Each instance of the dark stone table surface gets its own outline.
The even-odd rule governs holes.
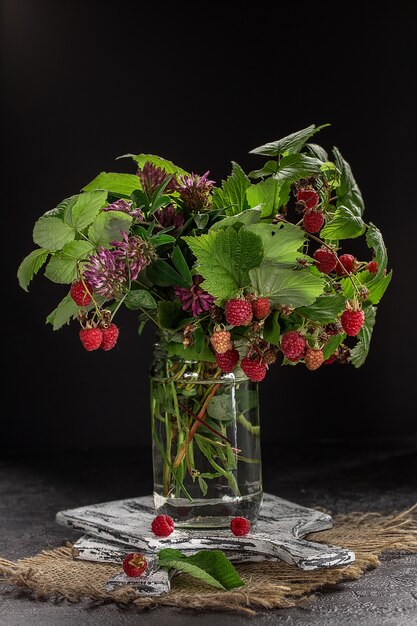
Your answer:
[[[302,608],[258,612],[252,619],[241,615],[212,612],[198,613],[161,608],[141,613],[132,608],[122,609],[112,604],[93,608],[89,602],[74,604],[65,601],[57,605],[33,600],[24,593],[0,585],[0,626],[111,625],[138,624],[180,626],[191,624],[198,618],[199,625],[270,624],[316,624],[322,626],[403,626],[417,623],[417,556],[395,553],[383,557],[381,567],[368,573],[359,580],[338,586],[330,591],[319,594]],[[35,454],[8,451],[0,456],[0,556],[14,560],[77,538],[79,534],[54,524],[56,511],[96,502],[142,495],[151,492],[150,454],[148,449],[138,450],[127,449],[68,452],[39,451]],[[377,441],[345,442],[320,441],[305,447],[284,444],[270,448],[264,446],[264,482],[266,491],[308,506],[321,506],[335,513],[354,511],[375,511],[386,513],[405,509],[417,501],[417,455],[415,441],[401,440],[394,442]]]

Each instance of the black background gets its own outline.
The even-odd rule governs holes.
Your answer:
[[[2,328],[6,372],[1,447],[25,450],[146,445],[150,439],[147,376],[153,338],[151,331],[138,339],[133,311],[119,316],[121,335],[117,350],[87,354],[80,345],[75,323],[54,334],[44,319],[67,291],[38,276],[28,294],[18,289],[15,273],[20,260],[32,249],[31,232],[35,218],[78,190],[100,171],[135,171],[128,161],[113,161],[116,156],[129,152],[152,152],[170,159],[187,169],[202,173],[208,169],[218,182],[229,173],[231,159],[238,161],[248,172],[260,162],[247,151],[313,123],[332,123],[316,139],[328,149],[335,143],[350,162],[367,204],[366,218],[383,229],[395,277],[380,307],[370,356],[363,368],[325,366],[313,374],[302,368],[272,368],[262,387],[262,413],[264,441],[279,446],[290,440],[308,442],[316,438],[351,440],[406,437],[415,433],[416,340],[415,259],[415,107],[415,10],[400,2],[366,17],[342,4],[338,18],[321,2],[289,9],[279,3],[255,4],[247,11],[238,3],[226,3],[222,9],[205,3],[176,3],[168,10],[164,3],[84,1],[3,0],[3,121],[2,258],[6,270],[2,306],[7,318]],[[367,259],[366,247],[357,253]]]

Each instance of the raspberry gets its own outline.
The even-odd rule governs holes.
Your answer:
[[[304,337],[298,333],[294,331],[289,331],[282,336],[281,343],[281,350],[286,358],[294,362],[298,361],[304,354],[306,347],[306,341]]]
[[[222,354],[216,354],[215,356],[217,364],[224,373],[228,373],[233,371],[237,364],[239,360],[239,352],[235,349],[231,349]]]
[[[313,189],[303,188],[298,191],[297,196],[297,201],[303,204],[306,209],[314,209],[318,205],[319,201],[319,194]]]
[[[252,302],[252,311],[254,316],[257,320],[261,320],[267,318],[271,310],[270,300],[267,298],[259,298]]]
[[[341,276],[349,273],[353,273],[355,270],[355,264],[356,260],[354,256],[350,254],[344,254],[339,257],[338,262],[335,269],[336,273]]]
[[[159,537],[166,537],[170,535],[174,531],[175,525],[174,527],[174,522],[172,518],[166,515],[157,515],[151,523],[151,527],[154,534]]]
[[[322,350],[317,350],[308,348],[305,354],[304,358],[305,364],[308,369],[312,371],[318,369],[322,365],[323,361],[323,354]]]
[[[230,528],[234,536],[245,536],[250,532],[251,528],[251,524],[249,520],[243,517],[234,517],[230,523]]]
[[[276,362],[277,356],[277,350],[273,348],[268,348],[264,353],[262,357],[262,361],[267,365],[270,365]]]
[[[210,343],[211,343],[215,351],[219,354],[223,354],[228,351],[232,349],[231,336],[229,331],[223,330],[219,330],[214,332],[210,339]]]
[[[92,351],[97,350],[101,346],[103,339],[103,331],[99,328],[90,328],[86,329],[80,329],[79,336],[84,348],[88,351]]]
[[[336,322],[327,324],[324,328],[325,333],[329,336],[333,336],[341,333],[343,330],[340,322],[337,320]]]
[[[265,377],[267,370],[266,365],[258,360],[252,360],[246,356],[241,362],[241,367],[244,372],[249,379],[255,382],[261,382]]]
[[[318,270],[323,273],[328,274],[334,270],[338,262],[337,255],[329,250],[321,248],[314,253],[313,257],[316,261]]]
[[[86,286],[90,292],[90,293],[87,292],[81,280],[72,283],[70,290],[71,297],[78,306],[87,306],[91,303],[92,299],[90,294],[92,291],[92,289],[88,282],[84,281]]]
[[[341,320],[342,326],[347,335],[352,336],[357,336],[364,322],[364,314],[363,310],[356,310],[346,309],[341,316]]]
[[[305,230],[310,233],[316,233],[320,231],[323,226],[325,220],[322,212],[314,210],[307,210],[304,214],[303,221],[303,225]]]
[[[226,319],[229,324],[233,326],[238,326],[242,325],[245,326],[249,325],[252,320],[252,308],[251,304],[244,299],[230,299],[226,304],[225,311]]]
[[[103,338],[101,348],[106,351],[110,350],[116,345],[119,335],[119,330],[117,326],[113,323],[106,328],[102,328]]]
[[[124,557],[123,562],[123,569],[126,575],[130,577],[139,577],[144,573],[147,568],[147,561],[145,557],[139,553],[129,553]]]
[[[369,262],[366,269],[367,269],[370,273],[375,274],[378,272],[378,264],[376,261],[372,261],[370,262]]]
[[[336,352],[332,354],[329,358],[323,361],[323,364],[328,365],[333,364],[337,359],[339,355],[339,351],[337,350]]]

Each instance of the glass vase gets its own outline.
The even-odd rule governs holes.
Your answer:
[[[189,360],[168,356],[162,345],[156,345],[151,373],[151,404],[154,482],[154,502],[157,513],[172,516],[177,527],[227,527],[234,516],[244,516],[254,523],[259,515],[262,499],[262,491],[258,385],[250,381],[240,369],[230,374],[221,373],[215,364]]]

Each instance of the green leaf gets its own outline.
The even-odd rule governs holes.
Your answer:
[[[317,175],[320,171],[320,166],[323,164],[318,159],[302,154],[290,154],[282,158],[276,173],[272,177],[274,180],[281,181],[293,182],[306,177]]]
[[[269,217],[275,214],[279,208],[288,202],[289,196],[290,184],[285,181],[279,181],[272,177],[271,177],[255,185],[251,185],[246,191],[247,199],[250,207],[262,206],[262,217]]]
[[[209,221],[210,217],[208,213],[198,213],[193,216],[197,228],[202,229],[206,228],[207,225]]]
[[[388,274],[379,279],[377,278],[372,281],[366,285],[369,290],[369,294],[365,303],[378,304],[391,281],[393,272],[392,271]]]
[[[83,191],[89,192],[96,190],[105,190],[117,195],[129,197],[133,191],[141,188],[139,177],[133,174],[123,173],[102,172],[83,188]]]
[[[275,263],[284,263],[294,265],[301,253],[299,251],[305,243],[305,232],[300,228],[292,224],[280,224],[274,225],[262,223],[263,224],[256,224],[250,227],[250,231],[257,235],[261,238],[263,246],[265,260],[269,260]]]
[[[202,352],[198,352],[191,346],[184,348],[183,344],[178,342],[170,342],[167,346],[167,351],[169,356],[175,356],[179,357],[184,360],[196,361],[215,362],[215,358],[206,343],[203,348]]]
[[[323,348],[323,359],[326,360],[335,353],[337,349],[344,340],[347,334],[343,333],[342,334],[332,335],[328,340]]]
[[[164,260],[158,259],[146,268],[146,277],[152,283],[157,286],[176,286],[189,287],[190,283],[186,280]]]
[[[277,156],[285,152],[294,153],[299,152],[308,139],[325,127],[329,125],[327,124],[317,127],[313,124],[306,128],[291,134],[283,138],[273,142],[265,144],[250,151],[251,154],[256,154],[268,156]]]
[[[63,248],[65,244],[71,241],[75,238],[75,231],[71,226],[63,222],[60,218],[56,217],[42,216],[35,224],[33,232],[33,239],[35,243],[41,247],[50,251],[57,251]]]
[[[185,237],[184,239],[188,244],[197,259],[197,270],[205,279],[203,285],[205,290],[216,298],[219,302],[235,297],[240,289],[249,284],[249,278],[248,271],[252,268],[259,266],[263,257],[262,242],[258,236],[245,229],[241,229],[237,232],[234,228],[229,227],[225,229],[196,237]]]
[[[323,162],[327,162],[328,160],[328,155],[326,151],[319,145],[314,143],[306,143],[304,147],[312,156],[318,159]]]
[[[33,251],[23,259],[18,269],[17,276],[20,287],[26,291],[28,291],[28,287],[33,277],[34,277],[45,262],[50,251],[40,248]]]
[[[198,325],[193,334],[193,344],[195,351],[196,349],[197,354],[201,355],[204,350],[205,346],[205,335],[203,329],[200,324]]]
[[[297,312],[309,319],[320,322],[333,322],[345,308],[345,297],[340,295],[325,295],[318,298],[313,304],[308,307],[299,308]]]
[[[134,310],[141,308],[150,309],[155,309],[157,306],[155,299],[149,291],[141,289],[132,289],[127,295],[124,302],[127,308]]]
[[[226,214],[233,215],[242,212],[249,207],[246,195],[246,189],[250,186],[250,182],[243,170],[237,163],[232,162],[232,173],[222,184],[221,188],[216,187],[213,191],[213,207],[222,209],[227,207]]]
[[[173,237],[167,234],[161,233],[150,238],[151,243],[154,247],[158,247],[162,245],[172,244],[176,241],[175,237]]]
[[[322,278],[314,275],[307,269],[298,270],[284,269],[277,265],[271,264],[250,270],[249,274],[253,288],[258,295],[264,297],[268,297],[271,301],[272,306],[282,305],[296,307],[308,306],[314,302],[316,298],[322,294],[324,283]]]
[[[320,236],[327,240],[334,240],[351,238],[355,238],[361,236],[365,232],[366,226],[361,217],[356,207],[350,208],[342,205],[337,208],[333,219],[321,230]]]
[[[65,245],[61,252],[54,255],[50,260],[45,271],[45,276],[51,281],[56,283],[69,284],[77,277],[77,261],[81,259],[85,259],[94,249],[93,245],[89,242],[81,240],[79,241],[73,241]]]
[[[211,226],[210,231],[217,231],[225,228],[229,226],[233,226],[254,224],[259,222],[261,218],[261,210],[258,206],[253,208],[247,209],[241,213],[232,216],[228,216],[215,223]]]
[[[198,579],[219,589],[228,590],[240,587],[244,585],[244,581],[240,578],[235,569],[224,553],[218,550],[202,550],[191,556],[186,556],[176,549],[171,548],[161,549],[158,555],[158,566],[172,568],[190,575]]]
[[[121,232],[124,231],[128,232],[132,223],[132,217],[120,211],[109,211],[99,213],[89,228],[88,235],[95,247],[102,246],[106,247],[111,243],[117,240],[121,239]]]
[[[358,335],[359,341],[351,351],[350,354],[350,362],[357,368],[361,367],[364,363],[368,354],[374,326],[376,318],[376,307],[371,306],[364,309],[365,317],[364,323]]]
[[[85,192],[79,195],[74,205],[65,211],[64,218],[65,222],[73,227],[76,231],[81,231],[92,223],[99,211],[105,204],[107,196],[107,191],[93,191],[91,192]]]
[[[173,263],[176,269],[182,277],[187,283],[187,286],[191,286],[192,282],[192,276],[190,270],[182,252],[178,245],[174,247],[171,257]]]
[[[388,260],[386,247],[381,233],[377,227],[373,223],[369,223],[366,235],[366,241],[369,248],[373,249],[374,255],[374,259],[378,264],[378,273],[373,277],[378,278],[384,275],[387,266]]]
[[[63,220],[64,213],[68,206],[73,206],[77,199],[78,195],[74,195],[70,197],[63,200],[54,208],[44,213],[44,216],[59,217]]]
[[[278,319],[279,315],[279,311],[275,310],[269,315],[264,324],[263,335],[264,340],[272,344],[278,347],[280,339],[280,325]]]
[[[58,305],[48,316],[46,322],[52,324],[54,332],[60,328],[78,315],[80,308],[74,301],[69,293],[68,293]]]
[[[161,301],[158,303],[157,314],[157,319],[160,325],[164,328],[170,330],[175,330],[181,317],[182,312],[181,305],[179,301]]]
[[[233,414],[234,408],[232,403],[233,399],[231,395],[226,393],[221,394],[213,396],[210,400],[207,406],[207,412],[210,417],[216,420],[222,421],[223,420],[229,420],[233,418]]]
[[[347,162],[342,156],[339,150],[334,146],[333,151],[335,158],[335,162],[340,172],[340,183],[337,189],[338,202],[343,205],[353,210],[355,214],[361,216],[364,210],[364,202],[359,188],[353,176],[350,165]]]
[[[148,162],[156,166],[162,168],[168,174],[187,174],[188,172],[173,163],[173,162],[163,158],[156,155],[148,154],[144,154],[143,153],[136,155],[131,154],[121,155],[118,159],[127,157],[131,157],[137,164],[140,169]]]
[[[255,170],[251,171],[248,176],[253,179],[262,178],[275,174],[278,168],[278,161],[272,160],[266,162],[262,168]]]

